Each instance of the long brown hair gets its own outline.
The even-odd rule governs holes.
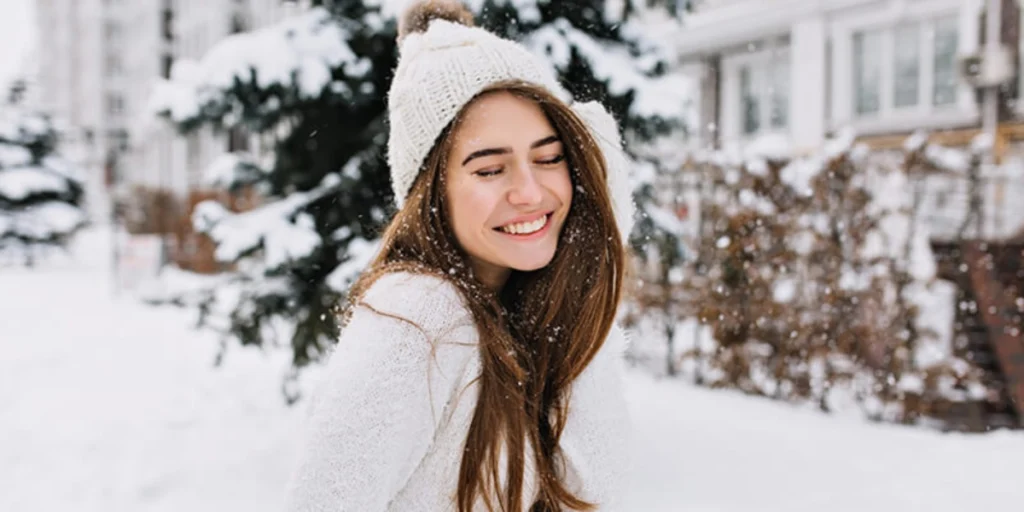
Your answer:
[[[365,290],[380,276],[400,269],[434,274],[451,281],[462,294],[478,331],[482,370],[478,379],[479,397],[466,440],[457,493],[458,512],[470,512],[479,494],[490,511],[518,511],[522,509],[526,442],[533,448],[540,492],[530,511],[590,510],[595,507],[566,489],[559,440],[566,422],[569,387],[597,353],[609,333],[622,292],[625,253],[615,222],[606,177],[606,164],[585,124],[568,106],[541,87],[521,82],[504,82],[488,88],[474,99],[500,90],[537,103],[563,141],[575,193],[552,262],[544,268],[530,272],[513,271],[501,293],[493,293],[475,278],[467,257],[455,238],[449,219],[444,172],[457,128],[464,117],[465,108],[440,136],[425,161],[405,203],[383,233],[380,253],[353,287],[348,304],[357,304]],[[507,450],[507,486],[501,487],[499,468],[502,449]]]

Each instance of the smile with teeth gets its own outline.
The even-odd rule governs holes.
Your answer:
[[[498,230],[509,234],[520,235],[527,235],[539,231],[545,227],[551,215],[546,214],[535,220],[530,222],[515,223],[499,227]]]

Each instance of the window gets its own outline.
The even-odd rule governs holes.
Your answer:
[[[129,148],[129,137],[127,131],[123,129],[117,129],[109,131],[108,135],[108,145],[110,148],[120,152],[126,152]]]
[[[934,32],[934,76],[932,102],[937,106],[950,105],[956,102],[957,81],[956,64],[956,57],[958,42],[957,22],[956,18],[946,18],[936,22]]]
[[[760,110],[759,99],[756,94],[750,66],[743,66],[740,70],[740,94],[742,109],[742,119],[743,133],[749,135],[757,132],[760,128]]]
[[[201,162],[204,155],[203,149],[199,138],[200,132],[193,132],[185,137],[186,149],[186,171],[190,187],[197,185],[202,181],[203,170],[201,167]]]
[[[107,76],[119,76],[122,74],[123,70],[122,62],[119,55],[113,54],[107,54],[105,57],[105,69]]]
[[[897,27],[894,36],[894,72],[893,103],[896,108],[915,106],[919,104],[920,80],[920,50],[921,44],[920,29],[918,24]]]
[[[164,41],[170,42],[174,42],[174,12],[168,5],[162,10],[161,17],[161,34]]]
[[[1018,71],[1014,79],[1017,86],[1015,99],[1018,110],[1024,109],[1024,79],[1020,76],[1024,70],[1024,4],[1018,9],[1020,15],[1018,21]]]
[[[171,73],[174,61],[174,59],[172,55],[166,53],[161,56],[161,76],[166,79],[171,78]]]
[[[107,20],[104,24],[104,34],[105,38],[108,43],[116,43],[120,38],[122,33],[120,24],[114,21]]]
[[[227,151],[231,152],[240,151],[249,151],[249,140],[247,131],[243,128],[239,127],[234,127],[228,132],[227,143]]]
[[[907,110],[922,113],[937,108],[956,106],[960,89],[956,66],[959,22],[955,15],[854,32],[851,41],[851,57],[853,94],[850,100],[855,117],[875,117]]]
[[[106,100],[108,113],[112,115],[118,115],[123,113],[125,107],[124,98],[120,94],[114,93],[108,93]]]
[[[790,96],[790,69],[788,47],[778,50],[768,50],[727,57],[726,80],[733,85],[728,87],[732,92],[728,100],[732,106],[729,122],[734,128],[731,132],[745,137],[765,132],[787,129],[789,122]]]
[[[121,26],[122,25],[109,19],[103,22],[103,37],[106,38],[106,42],[116,44],[121,38],[122,33]]]
[[[771,67],[771,84],[768,92],[771,99],[771,108],[770,123],[772,128],[784,128],[788,125],[789,111],[790,69],[788,59],[782,59],[775,65]]]
[[[243,14],[239,12],[234,12],[236,13],[232,14],[228,30],[230,34],[235,34],[245,32],[247,29],[247,24],[245,18]]]
[[[881,34],[878,30],[870,32],[859,32],[854,35],[853,44],[853,53],[855,96],[855,112],[859,115],[874,113],[880,111],[881,69]]]

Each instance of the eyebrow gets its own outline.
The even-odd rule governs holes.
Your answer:
[[[512,152],[512,149],[508,147],[504,147],[500,148],[487,148],[476,151],[468,155],[461,164],[463,166],[467,165],[472,160],[478,158],[495,155],[508,154]],[[533,142],[530,146],[530,149],[534,149],[561,141],[557,135],[551,135]]]

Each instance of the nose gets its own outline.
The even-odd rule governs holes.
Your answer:
[[[537,180],[532,168],[529,164],[520,163],[513,172],[512,181],[508,196],[509,203],[516,206],[533,206],[537,205],[541,202],[543,197],[541,184]]]

